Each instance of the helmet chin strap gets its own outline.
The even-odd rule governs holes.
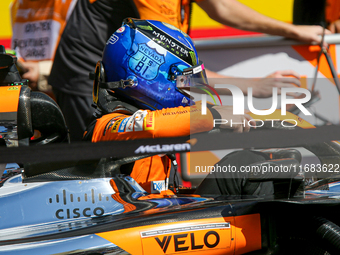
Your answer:
[[[114,89],[123,88],[123,89],[127,87],[131,87],[133,86],[135,82],[131,79],[127,79],[129,80],[123,80],[112,82],[99,82],[99,86],[100,88],[109,89]]]

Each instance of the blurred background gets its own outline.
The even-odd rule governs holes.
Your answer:
[[[194,4],[191,25],[191,30],[190,37],[197,39],[201,38],[222,37],[253,35],[258,33],[243,31],[239,30],[222,25],[217,22],[210,19],[207,15],[198,5]],[[292,23],[293,5],[294,0],[278,0],[274,1],[270,0],[240,0],[238,1],[265,15],[282,21]],[[10,47],[10,41],[12,33],[11,29],[10,6],[13,0],[1,0],[0,3],[1,31],[0,29],[0,44],[5,46],[7,50]]]

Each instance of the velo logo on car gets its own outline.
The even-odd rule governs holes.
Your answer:
[[[171,254],[179,252],[201,251],[210,252],[208,250],[228,248],[231,244],[231,231],[229,221],[224,223],[215,223],[173,228],[162,229],[151,231],[141,232],[142,243],[145,254]]]

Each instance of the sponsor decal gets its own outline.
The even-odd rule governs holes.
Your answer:
[[[18,88],[20,87],[14,86],[16,87],[10,87],[6,90],[11,91],[15,90],[15,91],[20,89]]]
[[[126,128],[126,132],[133,132],[134,123],[134,119],[132,118],[128,120]]]
[[[119,28],[115,31],[118,33],[123,33],[125,31],[125,27],[123,26]]]
[[[149,25],[137,25],[137,27],[144,30],[148,30],[152,31],[154,29]]]
[[[147,237],[161,235],[171,234],[181,232],[185,232],[201,230],[214,229],[219,228],[217,229],[224,228],[230,228],[230,223],[228,222],[224,223],[218,223],[204,224],[200,225],[190,226],[175,228],[169,228],[152,231],[149,231],[141,232],[141,236],[142,238]]]
[[[110,130],[117,120],[119,118],[123,116],[124,115],[120,115],[118,116],[117,116],[111,119],[106,126],[103,133],[103,136],[105,136],[107,130]]]
[[[204,65],[203,64],[198,66],[194,68],[193,69],[193,74],[195,74],[203,71],[204,69]]]
[[[131,118],[132,117],[128,117],[128,118],[123,119],[119,127],[118,132],[125,132],[125,129],[128,122]]]
[[[190,113],[191,112],[195,112],[199,110],[196,109],[195,111],[194,107],[196,106],[191,106],[191,109],[188,110],[190,111],[186,110],[188,109],[179,111],[173,112],[175,111],[167,112],[162,113],[163,116],[177,115]],[[182,102],[184,102],[183,100],[182,98]]]
[[[183,97],[182,102],[182,104],[187,104],[188,102],[187,98]]]
[[[151,184],[151,193],[161,193],[161,191],[164,191],[168,189],[168,177],[165,182],[165,180],[157,181],[152,181]]]
[[[169,35],[165,33],[163,34],[158,31],[153,31],[153,37],[154,35],[156,39],[155,41],[162,45],[171,52],[177,56],[182,57],[188,57],[190,49],[189,49],[183,44],[179,42],[175,39],[173,38]]]
[[[123,119],[120,119],[116,121],[113,125],[111,129],[111,133],[118,132],[118,130],[119,126]]]
[[[196,65],[197,63],[196,55],[194,51],[191,51],[189,52],[192,63],[192,65]]]
[[[104,209],[100,207],[97,207],[93,209],[89,208],[79,209],[81,208],[67,209],[58,209],[55,213],[56,218],[61,219],[79,218],[82,217],[102,216],[104,213]]]
[[[176,144],[150,145],[143,146],[145,145],[143,145],[137,148],[135,151],[136,154],[143,153],[161,153],[165,152],[182,151],[189,151],[190,149],[190,144],[186,143],[182,143],[184,144]]]
[[[139,110],[132,116],[116,121],[119,122],[111,125],[113,125],[113,129],[118,125],[119,125],[118,130],[118,132],[124,132],[141,131],[145,130],[145,125],[146,127],[145,120],[148,115],[148,112]],[[153,129],[153,125],[152,124],[153,118],[149,118],[150,125],[148,125],[148,129]],[[151,115],[154,116],[154,113]]]
[[[179,252],[198,251],[202,251],[209,252],[209,250],[225,248],[230,247],[231,233],[230,222],[224,223],[216,223],[199,225],[183,227],[179,228],[165,229],[153,231],[141,232],[141,236],[143,247],[147,252],[154,252],[160,251],[165,254],[171,254]]]
[[[143,125],[144,119],[147,114],[147,111],[137,111],[134,115],[135,122],[134,123],[134,130],[137,131],[143,131]]]
[[[144,24],[147,25],[151,26],[153,30],[145,30],[141,31],[142,33],[152,40],[156,42],[168,51],[181,59],[185,62],[193,66],[196,65],[196,58],[193,58],[192,55],[193,53],[195,57],[195,55],[192,48],[187,46],[173,37],[171,36],[167,33],[148,22]],[[181,33],[184,35],[182,32]]]
[[[106,45],[111,44],[115,44],[119,39],[119,37],[117,35],[113,34],[109,39],[106,44]]]
[[[153,112],[149,112],[145,119],[144,126],[144,130],[154,130],[155,118],[155,113]]]
[[[138,45],[138,50],[132,55],[131,56],[129,60],[129,68],[137,75],[147,80],[152,80],[157,77],[159,70],[160,66],[165,63],[165,59],[163,55],[158,53],[155,49],[150,48],[147,44],[143,43],[139,44]]]
[[[184,76],[189,75],[196,74],[202,72],[205,68],[204,69],[204,65],[203,63],[187,71],[183,71],[183,74]]]
[[[100,194],[102,193],[96,194],[93,188],[90,193],[85,193],[81,195],[77,194],[78,195],[72,194],[67,194],[67,190],[63,189],[61,194],[57,194],[53,197],[48,198],[48,204],[59,204],[62,208],[55,210],[54,216],[58,219],[67,219],[85,217],[102,216],[105,212],[104,208],[99,207],[96,200],[110,202],[110,197],[106,195]],[[74,206],[75,202],[78,206],[75,207]],[[78,205],[84,205],[81,207]]]

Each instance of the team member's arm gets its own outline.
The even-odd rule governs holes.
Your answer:
[[[215,87],[215,84],[230,84],[235,85],[242,90],[243,94],[247,95],[249,86],[252,89],[254,97],[263,98],[271,97],[273,87],[276,87],[278,91],[278,94],[281,94],[281,89],[283,88],[301,86],[300,78],[299,74],[292,70],[282,70],[276,71],[269,75],[263,78],[246,78],[227,76],[216,73],[206,69],[206,73],[209,80],[209,85]],[[216,91],[221,95],[230,95],[231,93],[229,89],[220,88],[216,88]],[[202,90],[198,90],[194,92],[202,93]]]
[[[329,30],[333,33],[340,33],[340,19],[338,20],[337,20],[333,22],[329,25]]]
[[[324,29],[320,26],[298,26],[279,21],[268,17],[261,14],[244,5],[236,0],[206,0],[200,1],[198,0],[197,3],[211,18],[225,25],[239,29],[282,36],[309,43],[313,42],[320,43],[322,38],[320,36]],[[330,34],[330,30],[326,30],[326,34]]]

